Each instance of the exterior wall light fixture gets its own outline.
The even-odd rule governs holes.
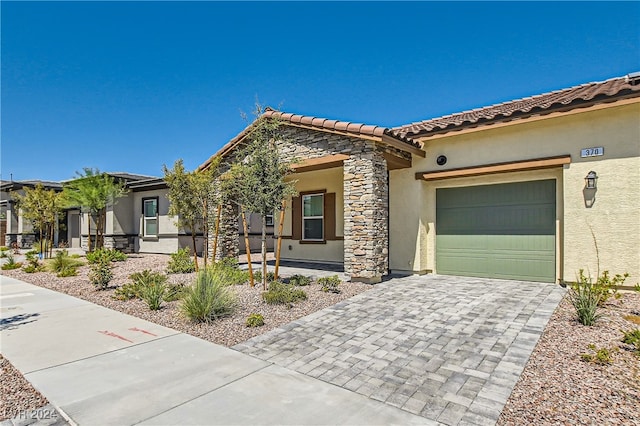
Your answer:
[[[597,185],[597,181],[598,177],[595,171],[589,171],[585,178],[585,188],[588,189],[596,189]]]

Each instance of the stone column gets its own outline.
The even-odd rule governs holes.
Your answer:
[[[237,258],[239,254],[238,223],[238,218],[237,207],[230,202],[222,203],[220,219],[220,227],[216,252],[215,259],[218,260],[229,257],[233,257]],[[209,256],[213,256],[213,248],[215,237],[215,217],[209,228],[209,242],[208,246]]]
[[[359,152],[354,150],[351,154],[350,158],[344,161],[344,269],[346,274],[350,276],[352,281],[359,281],[369,283],[376,283],[381,281],[383,275],[388,274],[388,190],[386,161],[380,152],[376,152],[374,144],[366,143]]]

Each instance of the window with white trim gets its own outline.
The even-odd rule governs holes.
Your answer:
[[[266,215],[265,218],[266,222],[266,226],[274,226],[274,216],[272,215]]]
[[[302,210],[303,232],[302,239],[312,241],[320,241],[324,240],[324,194],[320,193],[321,194],[310,194],[302,196]]]
[[[150,198],[143,199],[143,237],[158,237],[158,197]]]

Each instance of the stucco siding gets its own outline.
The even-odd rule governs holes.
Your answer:
[[[565,172],[564,192],[565,196],[565,280],[573,280],[581,268],[590,273],[595,277],[599,271],[608,270],[613,274],[627,272],[631,274],[629,285],[640,281],[640,177],[640,156],[631,158],[618,158],[571,164]],[[593,204],[590,208],[585,205],[585,195],[590,195],[584,188],[584,176],[591,170],[596,171],[598,176]]]
[[[336,224],[336,236],[344,237],[344,212],[343,167],[337,167],[329,169],[294,174],[291,179],[296,180],[296,191],[301,192],[326,190],[327,193],[335,193]],[[324,244],[307,244],[287,238],[283,240],[281,258],[291,260],[337,262],[344,262],[344,241],[328,241]],[[283,236],[291,236],[292,230],[291,200],[288,200],[283,229]]]
[[[635,103],[530,122],[524,122],[497,128],[486,127],[480,131],[425,140],[426,159],[413,157],[413,168],[393,171],[390,175],[391,195],[390,221],[391,229],[390,261],[392,269],[406,269],[413,260],[413,271],[432,270],[437,272],[435,261],[435,189],[441,187],[476,185],[556,178],[557,210],[557,279],[573,280],[578,269],[589,268],[595,276],[597,268],[592,230],[598,243],[601,271],[607,269],[614,273],[629,272],[636,281],[640,280],[640,251],[637,247],[640,236],[640,113],[640,104]],[[486,175],[433,181],[414,181],[416,172],[442,171],[459,168],[551,157],[570,154],[572,163],[551,169]],[[598,174],[595,202],[591,208],[586,207],[584,196],[585,176],[591,169]],[[604,147],[604,156],[580,158],[581,148]],[[447,155],[447,165],[438,166],[435,159],[440,155]]]

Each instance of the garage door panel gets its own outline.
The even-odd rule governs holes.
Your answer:
[[[437,273],[553,282],[555,274],[555,180],[444,189],[437,190],[436,240],[436,269]]]

